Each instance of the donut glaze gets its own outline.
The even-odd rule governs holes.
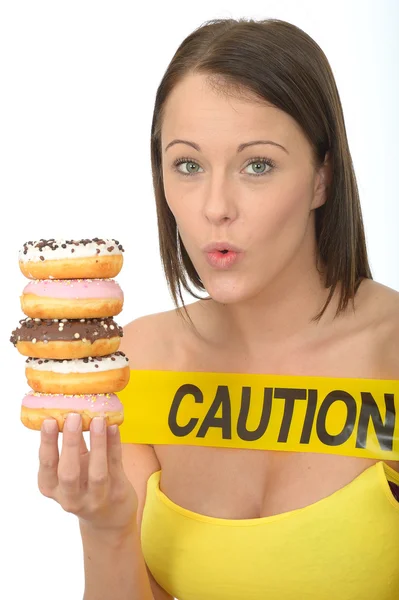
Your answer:
[[[10,340],[22,355],[38,358],[63,359],[82,358],[92,356],[103,356],[118,351],[120,339],[123,335],[123,329],[112,318],[96,319],[43,319],[29,317],[20,321],[19,327],[13,331]]]
[[[52,239],[26,242],[19,252],[19,265],[23,274],[30,279],[67,279],[90,278],[108,278],[115,277],[121,270],[123,263],[123,254],[124,250],[121,244],[116,239],[106,239],[95,238],[91,239],[71,240],[58,240]]]
[[[41,359],[29,357],[26,362],[26,375],[29,386],[35,391],[44,393],[81,394],[90,394],[116,392],[123,390],[129,382],[130,373],[129,362],[125,354],[120,351],[110,355],[102,357],[90,357],[82,359],[62,360]]]
[[[123,423],[123,407],[118,397],[114,394],[93,394],[75,395],[53,394],[43,394],[31,391],[30,393],[26,394],[22,401],[20,418],[23,424],[27,427],[34,430],[40,430],[42,423],[45,419],[52,418],[56,419],[58,423],[59,431],[63,431],[64,424],[68,413],[76,412],[82,415],[82,431],[88,431],[90,428],[90,422],[93,417],[98,416],[106,417],[106,425],[119,424]]]
[[[120,313],[123,307],[124,294],[118,283],[112,279],[81,279],[73,280],[59,279],[35,280],[26,285],[20,298],[22,311],[31,318],[64,318],[71,319],[115,316]]]

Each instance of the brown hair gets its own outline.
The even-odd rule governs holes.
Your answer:
[[[178,309],[177,293],[188,316],[182,295],[181,285],[196,299],[203,299],[191,290],[188,280],[199,290],[205,290],[178,233],[175,219],[165,199],[162,171],[161,131],[166,100],[173,89],[185,76],[199,73],[208,75],[210,84],[221,93],[244,96],[246,92],[283,110],[296,120],[310,143],[315,167],[321,167],[328,151],[332,169],[331,182],[327,189],[325,203],[316,209],[315,222],[318,257],[322,264],[325,277],[325,288],[331,288],[325,307],[312,319],[318,322],[332,299],[337,283],[341,283],[340,299],[335,317],[346,308],[364,278],[372,278],[368,260],[358,189],[347,138],[341,102],[330,65],[323,51],[311,37],[295,25],[278,19],[259,20],[241,19],[219,19],[208,21],[196,29],[180,44],[167,69],[157,90],[151,130],[151,157],[153,182],[155,194],[161,258],[167,282],[175,305]]]

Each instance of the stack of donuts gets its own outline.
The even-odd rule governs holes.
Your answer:
[[[12,333],[10,340],[21,354],[27,357],[25,375],[32,390],[22,399],[21,420],[26,427],[39,431],[44,419],[55,418],[62,432],[67,413],[74,412],[82,415],[82,431],[89,431],[92,417],[101,416],[106,417],[106,425],[123,423],[123,406],[115,393],[125,388],[129,380],[130,370],[128,358],[118,350],[123,331],[113,318],[122,311],[124,296],[119,284],[113,279],[122,269],[124,248],[117,240],[93,238],[78,240],[58,240],[52,239],[26,242],[19,253],[19,265],[22,272],[30,281],[23,290],[20,298],[22,311],[26,316]]]

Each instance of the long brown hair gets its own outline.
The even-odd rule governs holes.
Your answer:
[[[319,321],[332,298],[337,285],[341,284],[340,296],[336,316],[347,307],[349,300],[353,300],[362,279],[372,277],[368,260],[358,189],[347,138],[342,107],[332,70],[323,51],[311,37],[295,25],[278,19],[259,20],[241,19],[219,19],[208,21],[196,29],[181,43],[170,62],[157,90],[151,130],[151,158],[153,183],[155,194],[161,259],[170,292],[177,309],[179,296],[187,316],[181,286],[195,298],[202,299],[190,287],[189,282],[200,291],[206,290],[180,238],[175,219],[165,199],[162,170],[161,130],[166,100],[173,89],[186,75],[207,74],[214,90],[243,96],[247,92],[288,113],[300,125],[312,148],[313,162],[316,169],[323,164],[328,151],[331,162],[332,174],[325,203],[315,210],[315,223],[318,257],[323,266],[325,287],[331,289],[324,307],[312,320]]]

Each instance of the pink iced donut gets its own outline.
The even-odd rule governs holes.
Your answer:
[[[68,395],[60,394],[47,394],[30,391],[22,400],[21,413],[21,421],[27,427],[34,430],[40,430],[42,423],[45,419],[56,419],[58,423],[59,431],[63,431],[64,424],[67,414],[73,412],[81,414],[82,418],[82,431],[89,431],[91,419],[96,416],[101,416],[106,418],[106,425],[118,424],[119,426],[123,421],[123,407],[118,397],[114,393],[106,394]]]
[[[29,317],[43,319],[62,318],[71,319],[109,317],[119,314],[123,309],[124,294],[118,283],[112,279],[78,279],[74,280],[56,279],[38,280],[30,282],[26,285],[20,298],[22,311]]]

